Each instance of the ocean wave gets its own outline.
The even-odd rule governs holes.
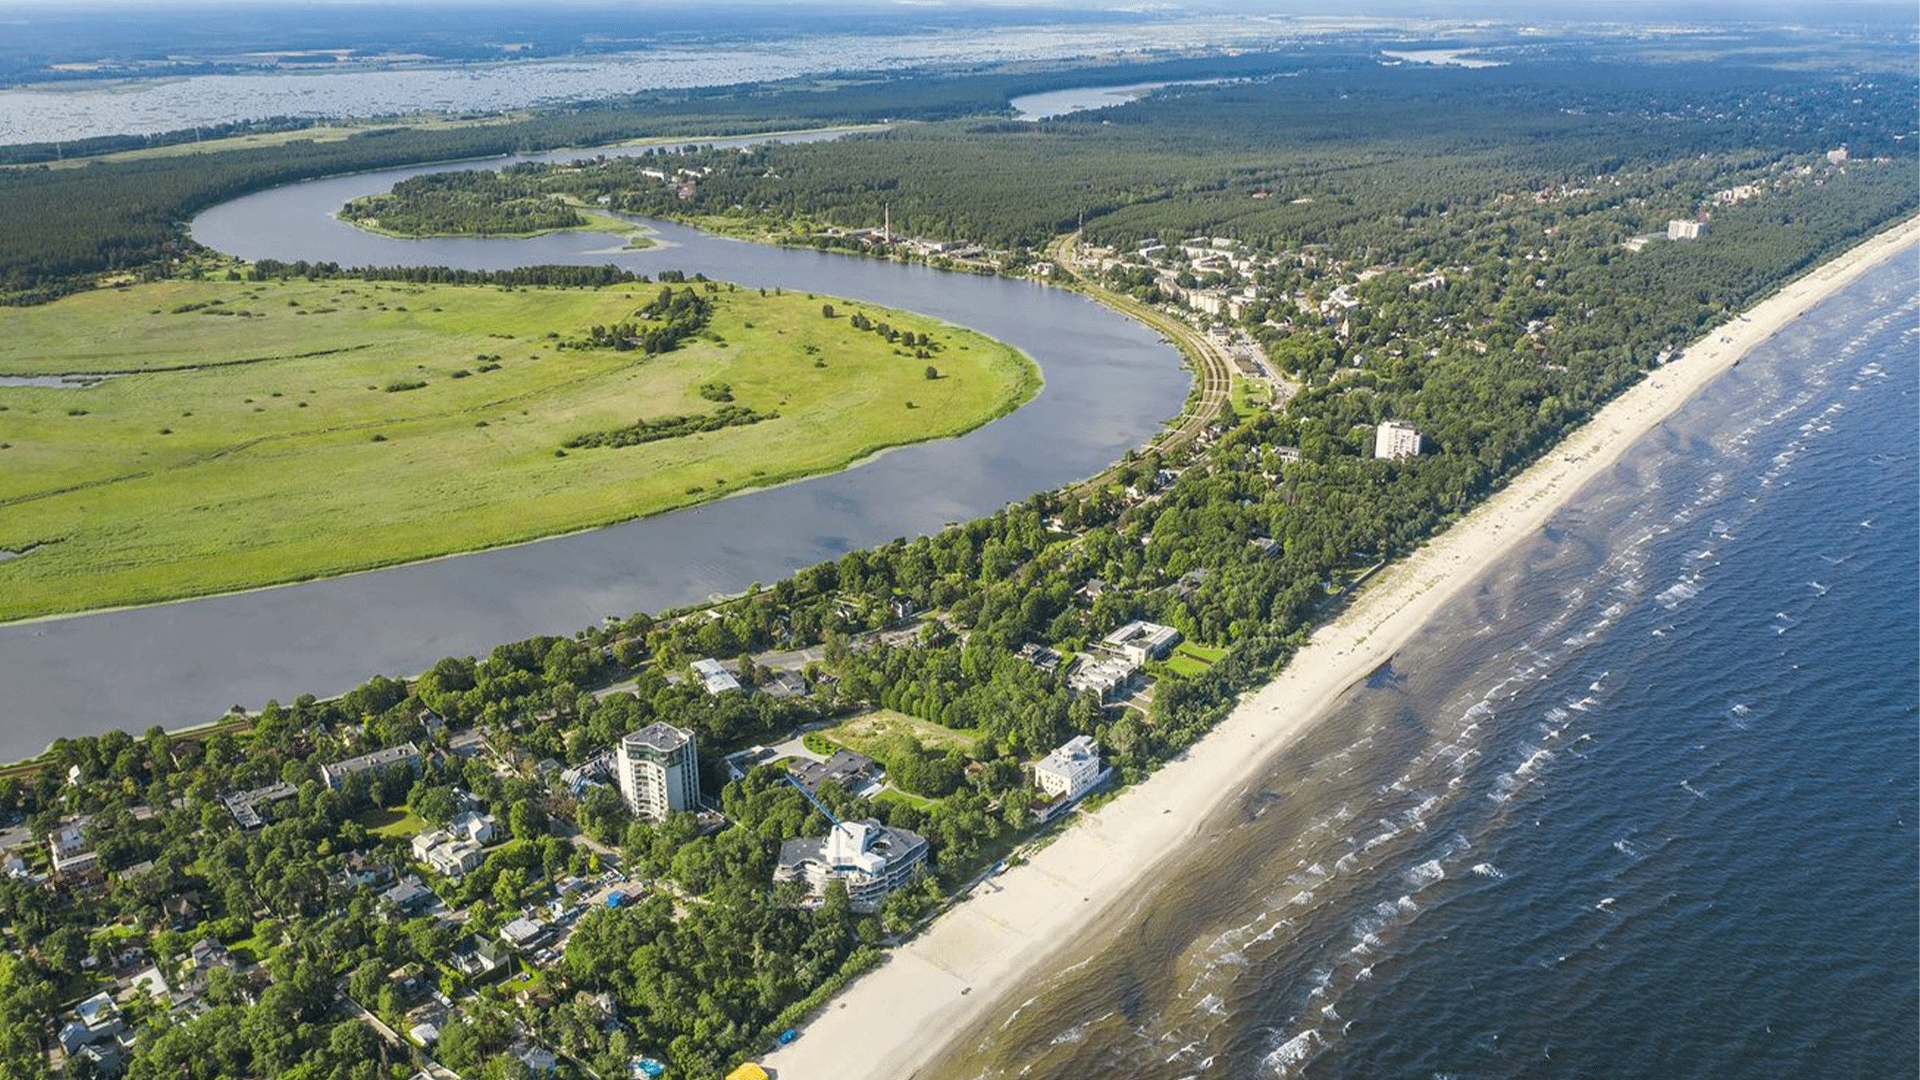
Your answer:
[[[1406,871],[1404,878],[1415,891],[1422,890],[1445,878],[1445,870],[1438,859],[1431,859],[1415,866]]]

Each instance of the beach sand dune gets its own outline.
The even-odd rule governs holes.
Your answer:
[[[1224,722],[1180,759],[1079,821],[1028,862],[992,879],[843,993],[806,1025],[801,1039],[765,1059],[781,1080],[904,1080],[927,1073],[958,1035],[1020,1006],[1057,961],[1139,901],[1157,866],[1176,854],[1216,806],[1259,773],[1271,756],[1310,727],[1346,689],[1390,658],[1444,605],[1522,539],[1537,532],[1578,490],[1610,468],[1635,441],[1666,419],[1755,346],[1875,265],[1920,242],[1920,217],[1892,227],[1784,287],[1749,311],[1710,332],[1678,359],[1643,378],[1510,484],[1431,542],[1378,575],[1339,618],[1319,629],[1274,681],[1245,697]]]

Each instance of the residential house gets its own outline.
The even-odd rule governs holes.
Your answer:
[[[338,789],[351,777],[364,773],[379,773],[394,769],[418,771],[421,761],[420,751],[414,743],[408,742],[398,746],[386,748],[320,767],[322,779],[330,789]]]
[[[721,661],[711,658],[694,661],[690,666],[694,674],[708,694],[716,696],[727,691],[740,690],[741,686],[735,674],[727,669]]]
[[[64,884],[81,884],[96,883],[103,879],[103,869],[98,855],[92,848],[88,832],[88,821],[81,819],[62,825],[49,836],[49,850],[55,879]]]

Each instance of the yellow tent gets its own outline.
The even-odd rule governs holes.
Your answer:
[[[770,1075],[764,1068],[757,1064],[751,1063],[746,1063],[737,1068],[727,1076],[726,1080],[771,1080]]]

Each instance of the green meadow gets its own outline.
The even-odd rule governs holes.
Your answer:
[[[719,287],[707,329],[671,353],[559,347],[595,325],[630,321],[660,286],[516,288],[332,280],[315,282],[163,282],[89,292],[0,315],[0,376],[125,373],[87,387],[0,386],[0,551],[25,553],[0,561],[0,621],[186,597],[320,577],[535,539],[663,511],[842,466],[886,447],[963,433],[1019,406],[1039,389],[1037,369],[1015,349],[924,317],[833,299],[837,318],[822,317],[822,298]],[[656,418],[714,413],[720,384],[736,405],[778,418],[630,446],[560,451],[568,438]],[[854,312],[934,340],[930,360],[849,324]]]

